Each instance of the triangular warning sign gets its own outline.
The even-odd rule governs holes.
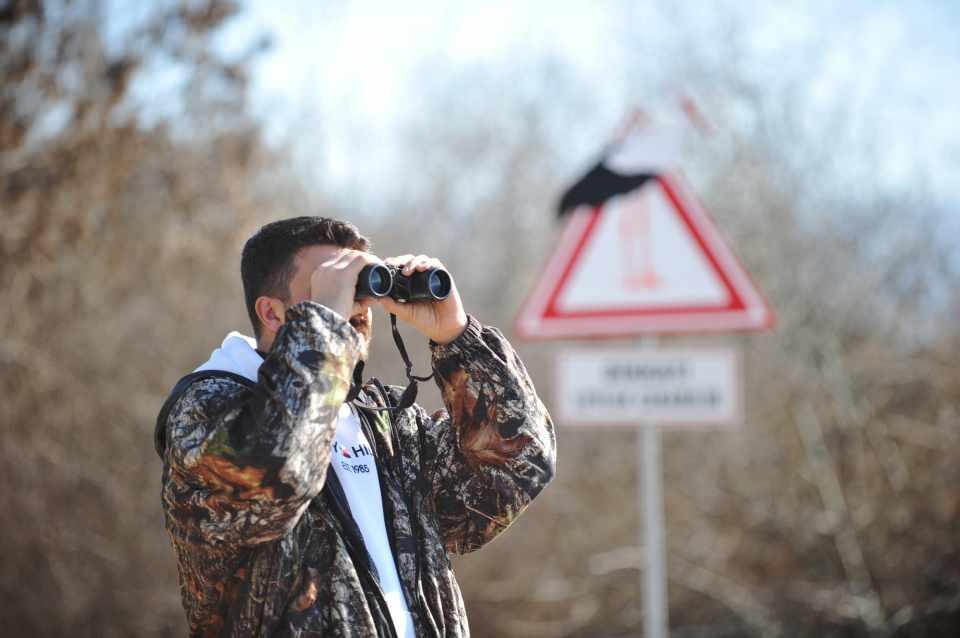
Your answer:
[[[612,198],[596,208],[582,207],[572,213],[542,276],[523,306],[514,325],[518,334],[526,338],[620,337],[649,334],[672,334],[698,332],[729,332],[768,329],[774,324],[769,306],[697,202],[676,177],[657,176],[635,190]]]

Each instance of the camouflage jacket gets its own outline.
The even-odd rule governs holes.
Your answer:
[[[305,301],[291,308],[270,352],[259,369],[257,384],[236,375],[190,375],[172,392],[157,423],[158,450],[163,458],[162,501],[166,525],[178,558],[182,598],[192,636],[392,636],[394,632],[373,567],[330,463],[338,410],[346,398],[361,346],[360,337],[344,319],[321,305]],[[366,386],[355,404],[377,460],[386,525],[403,590],[418,636],[468,636],[469,631],[462,598],[447,556],[476,550],[505,530],[553,477],[556,451],[553,425],[516,353],[498,330],[480,325],[472,316],[464,333],[450,345],[431,344],[433,365],[446,408],[429,416],[418,404],[399,412],[373,410],[398,402],[399,389]]]

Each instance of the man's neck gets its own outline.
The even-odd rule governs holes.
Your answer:
[[[274,334],[268,334],[264,333],[258,338],[257,342],[256,351],[259,353],[265,358],[266,354],[270,352],[275,336]]]

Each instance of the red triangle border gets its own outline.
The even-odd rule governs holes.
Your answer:
[[[772,329],[775,321],[772,311],[749,275],[723,240],[712,221],[690,192],[676,176],[663,175],[656,178],[677,214],[729,295],[729,302],[724,306],[684,306],[604,309],[600,308],[561,312],[557,307],[557,301],[569,280],[602,215],[602,206],[574,211],[571,215],[554,252],[544,267],[542,275],[521,307],[514,324],[515,332],[524,339],[594,338],[693,333],[738,332]]]

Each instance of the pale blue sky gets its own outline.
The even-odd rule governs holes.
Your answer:
[[[712,2],[541,0],[469,3],[428,0],[412,3],[288,0],[250,0],[243,15],[222,32],[218,43],[227,51],[240,51],[258,32],[271,35],[275,46],[258,60],[254,75],[254,105],[273,138],[293,144],[301,165],[322,175],[326,185],[349,185],[359,165],[376,167],[384,189],[410,164],[401,137],[404,124],[415,118],[430,85],[470,68],[521,82],[545,61],[562,66],[592,107],[581,128],[557,141],[556,152],[584,163],[640,95],[662,96],[672,72],[694,66],[707,75],[730,70],[777,96],[800,102],[811,132],[809,143],[829,145],[819,121],[838,108],[846,109],[858,123],[857,133],[883,150],[879,160],[885,182],[902,189],[920,179],[948,206],[960,199],[960,181],[954,176],[960,161],[960,125],[956,116],[960,99],[960,3],[949,0],[900,2],[876,0],[777,2],[719,0]],[[177,82],[177,75],[159,66],[151,71],[147,90],[156,109],[166,108],[162,93]],[[149,10],[143,4],[113,0],[118,24],[135,22]],[[558,98],[545,92],[545,103]],[[845,162],[841,148],[836,161]]]
[[[400,123],[409,115],[428,63],[450,71],[467,66],[522,72],[526,66],[547,58],[567,66],[586,81],[604,106],[593,113],[602,121],[590,125],[606,131],[630,105],[630,78],[647,72],[655,77],[661,50],[680,58],[676,43],[694,39],[702,57],[715,46],[724,51],[724,26],[735,25],[742,33],[739,64],[743,75],[775,87],[787,82],[800,83],[809,103],[809,118],[818,118],[817,105],[849,104],[851,109],[869,115],[864,134],[884,136],[885,168],[891,180],[910,180],[920,165],[938,192],[957,194],[956,180],[940,172],[943,161],[958,154],[957,79],[960,75],[960,5],[949,2],[812,1],[787,3],[741,2],[690,3],[672,9],[670,3],[557,1],[458,3],[430,0],[416,3],[275,1],[249,2],[247,14],[222,38],[227,48],[260,29],[273,35],[275,46],[259,63],[256,76],[257,109],[267,117],[273,135],[293,136],[302,146],[322,148],[324,170],[335,179],[348,179],[359,153],[390,153]],[[809,68],[811,49],[823,61]],[[358,146],[358,137],[368,141],[373,148]]]

